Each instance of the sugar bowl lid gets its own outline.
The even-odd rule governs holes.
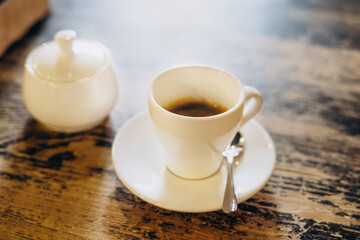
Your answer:
[[[26,66],[30,72],[45,80],[57,82],[71,82],[90,77],[103,70],[109,64],[109,53],[106,47],[95,41],[80,38],[76,38],[76,32],[72,30],[61,30],[54,35],[54,41],[50,41],[36,48],[29,56],[26,62]]]

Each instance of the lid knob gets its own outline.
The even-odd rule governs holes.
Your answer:
[[[63,30],[59,31],[55,34],[54,39],[57,43],[61,50],[60,55],[65,56],[73,55],[74,54],[72,46],[73,44],[73,42],[76,36],[76,32],[72,30]]]

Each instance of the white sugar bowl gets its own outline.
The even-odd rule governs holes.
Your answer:
[[[31,51],[26,60],[23,85],[23,94],[25,105],[32,116],[52,130],[64,132],[76,132],[88,130],[101,123],[108,115],[115,104],[117,99],[118,91],[117,80],[109,50],[103,45],[95,41],[86,39],[76,38],[76,33],[71,30],[63,30],[56,33],[54,37],[54,41],[47,42]]]

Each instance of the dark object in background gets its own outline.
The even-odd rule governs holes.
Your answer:
[[[37,22],[43,18],[48,14],[50,8],[48,0],[0,0],[0,57],[4,54],[7,48],[24,36],[31,27]]]

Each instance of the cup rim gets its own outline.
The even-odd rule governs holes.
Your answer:
[[[180,119],[191,121],[204,121],[217,119],[225,117],[231,114],[243,103],[245,99],[244,86],[242,82],[236,77],[230,73],[222,69],[209,66],[195,65],[190,65],[188,66],[182,66],[171,68],[158,74],[151,82],[150,86],[148,89],[148,97],[151,101],[154,106],[170,116],[170,117]],[[236,80],[237,83],[240,87],[240,95],[238,100],[235,105],[226,111],[222,113],[214,115],[202,117],[198,117],[186,116],[173,113],[167,110],[160,105],[155,99],[152,91],[153,85],[156,79],[160,77],[162,75],[175,70],[184,69],[186,68],[201,68],[220,72],[229,76],[233,79]]]

